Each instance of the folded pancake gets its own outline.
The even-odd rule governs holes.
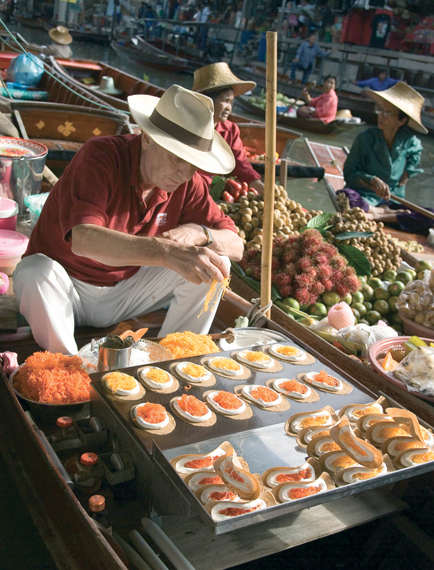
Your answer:
[[[247,502],[223,501],[213,502],[207,503],[204,507],[215,521],[220,521],[229,519],[246,514],[267,508],[268,507],[276,505],[276,501],[273,495],[269,492],[263,492],[257,499]]]
[[[233,492],[238,495],[243,499],[250,501],[258,498],[262,491],[262,483],[257,477],[242,467],[242,465],[234,449],[231,454],[228,454],[216,460],[214,464],[215,471],[221,478],[226,486]]]
[[[340,451],[339,445],[332,439],[330,435],[325,435],[317,437],[311,440],[307,446],[306,451],[308,456],[317,458],[327,453],[334,451]]]
[[[425,448],[424,444],[417,439],[410,436],[400,436],[396,437],[392,437],[386,440],[383,444],[381,449],[383,454],[387,454],[393,458],[397,457],[402,452],[413,449],[420,449]]]
[[[192,473],[185,477],[184,481],[193,492],[205,486],[216,485],[223,485],[223,481],[215,472],[203,471],[197,471],[199,472]]]
[[[214,462],[220,457],[233,452],[233,447],[229,442],[225,441],[219,447],[207,454],[186,454],[175,457],[170,462],[177,472],[179,474],[183,476],[202,471],[214,472]]]
[[[405,437],[410,436],[409,427],[404,425],[400,426],[395,421],[385,421],[376,423],[369,428],[366,433],[365,436],[367,440],[377,447],[382,447],[385,441],[394,437]]]
[[[361,433],[365,434],[371,425],[373,425],[376,423],[384,421],[392,421],[391,416],[383,413],[370,413],[358,418],[360,419],[356,422],[356,426]]]
[[[372,468],[360,466],[355,466],[344,469],[335,475],[335,481],[338,486],[340,486],[363,481],[395,471],[395,469],[389,457],[386,454],[383,458],[383,462],[379,468]]]
[[[383,462],[382,453],[367,441],[356,436],[347,418],[343,418],[339,423],[331,428],[330,434],[333,439],[341,448],[347,454],[357,462],[364,466],[374,468],[380,467]]]
[[[321,472],[320,466],[315,459],[311,458],[301,466],[295,467],[273,467],[264,472],[261,476],[262,481],[266,487],[273,488],[282,483],[291,482],[311,482],[316,480],[320,476]]]
[[[332,451],[324,454],[319,457],[318,461],[322,470],[327,472],[334,476],[341,471],[348,468],[358,465],[361,466],[355,460],[343,451],[339,450],[340,451]]]
[[[390,415],[397,424],[407,428],[411,436],[416,438],[423,443],[425,442],[417,416],[413,413],[407,410],[399,408],[387,408],[386,413]]]
[[[425,448],[420,449],[414,449],[405,451],[401,453],[394,459],[394,463],[396,467],[400,468],[411,467],[420,465],[424,464],[428,462],[434,461],[434,450]]]
[[[327,473],[323,473],[319,478],[312,482],[293,482],[283,483],[274,488],[272,492],[277,502],[282,503],[290,502],[296,500],[323,493],[336,487],[330,477]]]
[[[355,424],[360,418],[369,414],[377,413],[380,414],[384,413],[383,405],[387,405],[387,401],[383,396],[374,402],[366,404],[353,404],[347,405],[341,408],[338,413],[339,418],[346,416],[351,423]]]
[[[231,501],[238,502],[242,500],[236,494],[231,491],[224,485],[218,484],[220,485],[209,485],[199,488],[195,493],[196,496],[202,504],[206,504],[211,502],[222,501]]]
[[[285,431],[290,435],[295,436],[305,428],[317,427],[321,426],[326,427],[332,426],[338,419],[335,412],[331,406],[326,406],[320,409],[308,412],[302,412],[292,415],[285,423]]]

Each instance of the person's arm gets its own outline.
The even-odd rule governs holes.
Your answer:
[[[316,43],[316,53],[315,57],[327,58],[328,57],[334,52],[334,47],[333,49],[329,51],[326,51],[322,50]]]
[[[374,176],[368,174],[365,170],[367,159],[367,155],[366,153],[371,151],[370,146],[367,142],[366,137],[362,137],[364,133],[360,133],[354,141],[349,154],[345,161],[343,171],[345,182],[347,187],[354,189],[363,185],[361,182],[370,183]]]
[[[156,237],[133,236],[104,227],[90,224],[77,225],[72,229],[71,244],[72,251],[76,256],[89,258],[103,264],[116,267],[128,265],[133,266],[151,266],[164,267],[174,270],[184,278],[195,284],[206,283],[211,283],[213,279],[220,282],[229,274],[221,257],[209,248],[205,247],[183,245],[172,240]]]
[[[235,124],[227,121],[222,128],[226,130],[222,131],[218,130],[218,131],[230,146],[235,159],[235,167],[230,176],[236,177],[239,182],[245,182],[251,187],[253,182],[261,178],[260,174],[256,172],[248,160],[244,149],[244,145],[242,141],[239,127]]]
[[[400,187],[401,186],[405,185],[408,179],[418,174],[423,172],[423,169],[419,168],[420,161],[423,148],[420,140],[415,136],[413,136],[406,154],[406,158],[404,171],[399,183]]]
[[[314,103],[318,98],[314,98],[312,99],[308,91],[308,88],[304,88],[300,94],[301,96],[305,101],[307,105],[315,106]]]
[[[372,88],[374,81],[375,83],[375,78],[371,78],[366,80],[355,81],[354,83],[360,87],[368,87]]]
[[[305,43],[302,43],[297,50],[296,55],[293,61],[295,62],[299,62],[301,56],[304,50]]]

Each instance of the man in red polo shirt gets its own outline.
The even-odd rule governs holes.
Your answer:
[[[160,334],[188,330],[199,333],[207,333],[215,313],[207,311],[197,318],[212,281],[222,282],[229,274],[229,259],[240,260],[243,246],[233,223],[213,202],[202,179],[195,171],[200,168],[227,175],[234,167],[234,158],[227,144],[213,129],[213,103],[209,98],[174,85],[160,98],[144,95],[131,96],[128,100],[133,118],[143,131],[141,135],[110,136],[90,139],[76,155],[50,194],[33,232],[25,255],[14,273],[14,289],[20,304],[20,311],[26,318],[39,345],[50,351],[76,354],[77,348],[74,337],[74,325],[106,326],[169,305],[169,309]]]

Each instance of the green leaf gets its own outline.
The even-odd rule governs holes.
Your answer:
[[[210,188],[210,194],[214,201],[220,200],[224,190],[226,184],[226,180],[223,178],[219,176],[215,176],[212,180]]]
[[[371,270],[369,262],[367,258],[364,253],[355,247],[350,245],[336,244],[339,251],[347,260],[349,265],[353,267],[356,271],[357,275],[362,276],[371,276]]]
[[[313,228],[317,229],[321,228],[325,228],[325,227],[329,221],[334,215],[335,214],[328,213],[324,213],[316,216],[307,222],[306,227],[309,228]]]
[[[346,232],[339,234],[335,235],[334,238],[336,240],[344,240],[363,237],[368,238],[372,236],[374,232],[360,232],[355,231],[351,232]]]

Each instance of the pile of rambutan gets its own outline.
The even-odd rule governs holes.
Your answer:
[[[282,298],[293,297],[302,305],[310,305],[316,303],[319,296],[325,292],[334,291],[341,297],[359,290],[361,285],[354,268],[347,265],[347,260],[340,255],[336,247],[324,241],[319,231],[310,228],[299,235],[287,238],[278,237],[273,240],[272,281]],[[246,250],[239,266],[248,274],[259,281],[261,277],[261,251],[253,250]]]

